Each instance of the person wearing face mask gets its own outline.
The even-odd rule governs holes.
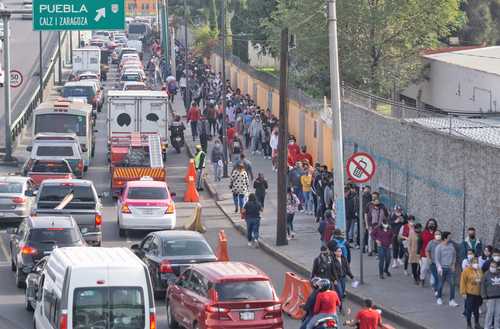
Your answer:
[[[487,245],[484,249],[481,257],[479,257],[479,262],[481,269],[483,272],[484,273],[488,271],[490,263],[492,262],[493,258],[492,259],[493,253],[493,246],[491,245]]]
[[[455,247],[451,241],[451,232],[442,232],[442,241],[436,248],[435,255],[435,260],[438,274],[440,277],[437,298],[437,305],[443,305],[442,297],[442,293],[445,282],[448,282],[450,289],[450,295],[449,306],[456,308],[459,304],[454,301],[455,293],[456,275],[455,271],[456,253]]]
[[[471,266],[467,267],[462,273],[460,283],[460,294],[465,297],[465,314],[467,322],[467,329],[472,329],[472,314],[474,317],[475,324],[474,329],[482,329],[479,323],[479,308],[482,303],[481,292],[481,280],[483,275],[476,257],[473,257],[470,262]]]
[[[272,151],[271,155],[273,168],[274,171],[277,171],[277,167],[278,163],[277,164],[278,155],[279,139],[279,135],[278,128],[274,128],[270,138],[269,146],[270,145]]]
[[[474,227],[469,227],[468,230],[468,234],[467,236],[461,244],[460,247],[460,254],[461,260],[463,260],[467,258],[468,250],[472,250],[475,257],[477,257],[481,256],[483,248],[482,243],[476,236],[476,231]]]
[[[338,280],[335,276],[335,271],[333,262],[333,258],[330,252],[326,246],[322,246],[319,256],[314,259],[313,266],[311,273],[311,278],[318,277],[324,279],[326,279],[330,281],[332,285]]]
[[[436,262],[436,256],[435,254],[436,248],[441,242],[441,231],[437,230],[436,230],[434,234],[434,239],[429,242],[426,248],[426,257],[428,257],[430,261],[430,269],[433,280],[432,288],[433,288],[435,295],[436,297],[439,286],[439,276],[437,271]]]
[[[500,329],[500,269],[498,269],[498,263],[493,260],[490,264],[488,271],[483,277],[481,283],[481,294],[482,298],[486,301],[486,307],[487,309],[485,318],[485,322],[484,329]]]
[[[473,250],[469,249],[468,251],[467,249],[467,254],[466,258],[462,260],[461,267],[463,272],[467,267],[470,267],[472,263],[472,260],[476,258]]]
[[[378,263],[379,271],[379,278],[384,280],[384,273],[389,277],[391,276],[389,269],[390,264],[391,260],[391,253],[390,248],[392,244],[394,233],[390,228],[387,219],[384,219],[384,221],[372,231],[371,235],[373,240],[377,243],[378,258],[379,264]]]
[[[420,281],[423,287],[425,283],[425,279],[427,275],[430,270],[430,262],[426,254],[426,248],[428,244],[434,237],[434,232],[438,229],[437,221],[431,217],[427,222],[421,236],[422,240],[420,251],[421,260],[420,261]]]
[[[408,240],[410,232],[415,224],[415,218],[413,215],[409,215],[408,218],[407,222],[401,227],[399,232],[398,235],[398,239],[400,240],[402,249],[403,249],[404,261],[404,271],[405,275],[408,275],[409,254],[408,251]]]
[[[411,265],[412,274],[416,285],[419,285],[420,276],[419,275],[419,267],[418,269],[420,258],[419,249],[419,245],[421,242],[421,238],[422,226],[419,222],[410,229],[408,240],[408,260]]]
[[[288,163],[290,167],[295,166],[293,165],[297,162],[298,156],[300,152],[300,148],[296,143],[296,139],[292,134],[289,139],[288,148]]]

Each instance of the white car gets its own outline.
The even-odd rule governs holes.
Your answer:
[[[118,200],[117,206],[118,216],[119,235],[124,237],[126,230],[151,230],[174,229],[176,225],[176,215],[175,204],[169,191],[166,182],[155,181],[144,178],[142,180],[128,182],[122,194]]]

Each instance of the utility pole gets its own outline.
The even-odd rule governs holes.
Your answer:
[[[168,0],[161,0],[162,2],[162,8],[161,12],[162,16],[162,36],[163,52],[166,66],[169,67],[170,64],[169,59],[169,41],[168,14]],[[166,78],[165,76],[164,79]]]
[[[39,32],[39,97],[40,103],[43,102],[43,37],[41,29]]]
[[[58,58],[58,85],[61,85],[62,83],[62,70],[61,51],[61,32],[59,31],[57,32],[58,38],[58,50],[57,54]]]
[[[78,30],[78,48],[81,48],[81,32],[82,31]],[[41,31],[40,32],[41,34]]]
[[[281,55],[280,62],[280,89],[279,112],[279,131],[278,164],[278,196],[277,219],[276,244],[278,246],[288,245],[287,234],[287,213],[286,209],[287,199],[288,150],[287,146],[288,136],[288,36],[288,28],[284,28],[281,32],[281,47],[280,51]]]
[[[10,55],[10,34],[9,21],[11,14],[8,12],[2,12],[1,15],[3,22],[3,38],[4,48],[3,52],[4,56],[4,105],[5,111],[4,115],[5,142],[5,154],[4,161],[7,162],[13,161],[12,154],[11,123],[11,98],[10,75],[11,68]]]
[[[226,0],[221,0],[221,21],[222,19],[221,25],[222,63],[222,90],[221,94],[222,100],[222,108],[223,118],[222,122],[223,142],[222,140],[223,148],[224,163],[223,166],[223,177],[225,178],[229,177],[228,170],[228,145],[227,132],[226,103],[226,68],[225,64],[226,42],[226,10],[225,8],[226,4]]]
[[[344,172],[343,149],[341,110],[340,87],[337,34],[336,0],[328,0],[328,15],[329,37],[330,69],[331,100],[333,140],[332,146],[333,162],[334,186],[334,197],[336,208],[336,224],[339,229],[345,231],[346,227],[344,191]]]
[[[70,63],[73,64],[73,57],[72,59],[73,55],[73,31],[69,31],[69,39],[70,55]]]
[[[189,60],[188,53],[189,48],[188,41],[188,13],[187,0],[184,0],[184,29],[185,51],[185,68],[184,66],[186,82],[185,101],[185,105],[186,111],[189,109],[190,105],[190,87],[189,83],[188,64],[188,58]]]

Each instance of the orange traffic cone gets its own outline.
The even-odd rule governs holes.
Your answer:
[[[184,201],[187,202],[199,202],[199,195],[197,190],[196,189],[195,179],[193,176],[189,176],[188,179],[186,192],[184,196]]]
[[[218,261],[229,261],[228,249],[228,245],[227,238],[225,234],[224,230],[220,230],[218,237],[219,243],[217,248],[217,252],[216,254]]]
[[[185,178],[185,182],[188,183],[189,179],[190,176],[194,178],[195,182],[196,180],[196,172],[195,163],[194,159],[190,159],[189,161],[188,168]]]

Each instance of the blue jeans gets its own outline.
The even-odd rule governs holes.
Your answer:
[[[293,233],[294,233],[294,228],[293,226],[294,216],[296,214],[292,213],[287,213],[287,234],[290,235]]]
[[[337,292],[338,293],[341,300],[345,297],[346,285],[346,277],[343,277],[337,280],[336,288]]]
[[[233,201],[236,209],[237,208],[239,207],[240,209],[244,207],[245,202],[245,195],[243,194],[234,194],[233,192]]]
[[[248,242],[251,242],[255,240],[258,240],[259,236],[260,220],[261,219],[251,218],[250,219],[246,219],[247,227],[247,236]]]
[[[456,277],[456,273],[448,268],[443,267],[442,271],[443,271],[439,281],[439,285],[437,298],[442,298],[442,292],[445,282],[447,281],[449,282],[450,290],[450,300],[454,300],[455,294]]]
[[[304,200],[304,209],[307,211],[311,211],[311,213],[314,209],[313,201],[312,196],[312,192],[310,191],[308,192],[303,192]]]
[[[390,247],[378,246],[378,251],[379,271],[379,275],[383,275],[383,273],[387,273],[388,272],[391,260],[391,256]]]
[[[440,279],[438,274],[436,265],[435,263],[431,263],[430,268],[431,274],[434,280],[434,282],[432,286],[435,291],[438,291],[439,287],[439,285]]]

